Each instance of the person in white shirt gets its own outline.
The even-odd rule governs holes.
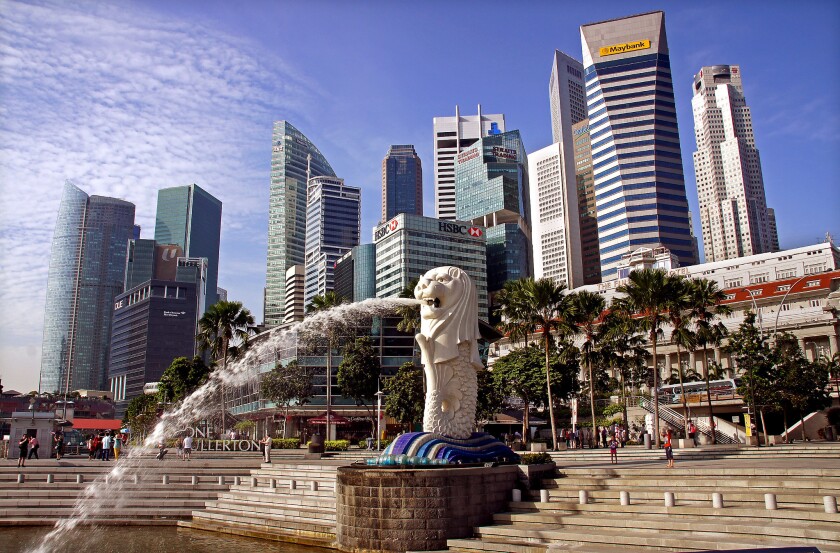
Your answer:
[[[184,439],[183,446],[183,450],[184,460],[190,460],[191,458],[192,443],[193,439],[192,436],[188,435]]]

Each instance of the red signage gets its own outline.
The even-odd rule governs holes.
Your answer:
[[[476,227],[470,227],[469,232],[470,236],[478,237],[482,237],[482,232],[480,228]]]
[[[458,155],[457,161],[459,165],[460,164],[473,159],[479,157],[479,152],[478,148],[473,148],[462,152]]]

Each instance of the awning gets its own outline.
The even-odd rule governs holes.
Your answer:
[[[329,419],[329,423],[335,425],[347,425],[351,422],[346,418],[336,414],[331,413]],[[308,419],[309,424],[328,424],[327,416],[328,415],[324,414]]]
[[[113,419],[100,419],[78,418],[74,418],[72,422],[73,428],[81,430],[111,430],[118,431],[123,427],[121,420]]]

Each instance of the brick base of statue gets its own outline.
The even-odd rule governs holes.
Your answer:
[[[383,454],[382,458],[388,458],[396,464],[416,464],[417,460],[427,459],[433,463],[460,464],[494,462],[502,464],[518,464],[521,458],[507,446],[492,435],[485,433],[474,433],[469,438],[462,440],[450,438],[439,434],[424,432],[414,432],[400,435],[388,446]]]

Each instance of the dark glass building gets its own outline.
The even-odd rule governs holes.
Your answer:
[[[207,289],[206,306],[208,307],[217,301],[217,287],[222,208],[222,202],[196,185],[189,185],[159,190],[155,226],[155,241],[157,245],[179,245],[185,257],[207,259]]]
[[[130,400],[142,394],[144,383],[158,381],[165,370],[177,356],[191,358],[195,355],[197,303],[195,283],[157,280],[150,280],[118,296],[113,303],[113,321],[109,375],[116,406],[116,418],[122,417]]]
[[[374,243],[356,246],[337,261],[334,273],[334,290],[337,294],[351,302],[357,302],[376,297],[376,247]]]
[[[272,147],[266,283],[264,306],[265,323],[269,328],[282,324],[284,319],[286,294],[286,272],[292,265],[305,264],[305,254],[307,191],[308,176],[336,176],[325,158],[310,140],[287,121],[276,121],[273,128]]]
[[[473,147],[458,154],[455,164],[455,194],[457,219],[485,227],[487,254],[487,288],[491,295],[500,290],[504,282],[534,275],[530,241],[528,165],[527,157],[519,131],[513,131],[483,137]]]
[[[381,221],[386,221],[400,213],[405,213],[423,215],[422,166],[421,161],[415,150],[413,145],[391,145],[382,163],[382,216]]]
[[[104,389],[109,356],[111,331],[111,315],[114,298],[123,291],[127,244],[134,231],[135,206],[128,202],[113,198],[88,195],[68,181],[65,185],[52,242],[49,274],[47,288],[40,382],[40,392],[63,392],[76,389]]]

